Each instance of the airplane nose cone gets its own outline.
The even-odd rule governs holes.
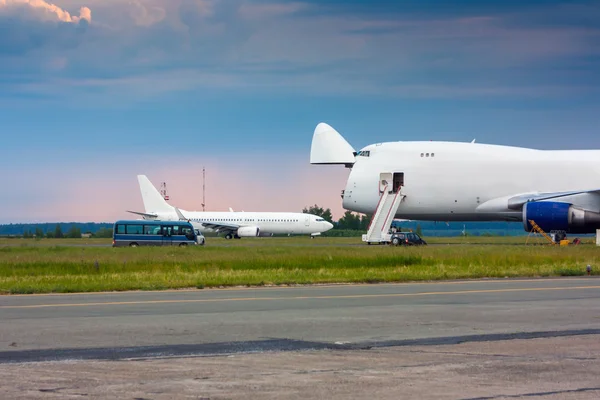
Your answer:
[[[325,222],[326,230],[329,230],[333,228],[333,224],[329,222],[325,221],[327,222]]]

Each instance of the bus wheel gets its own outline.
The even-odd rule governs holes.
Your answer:
[[[187,245],[187,243],[181,243],[180,242],[179,247],[186,247]]]
[[[132,247],[138,247],[138,244],[134,242],[132,244],[131,242],[129,246]]]

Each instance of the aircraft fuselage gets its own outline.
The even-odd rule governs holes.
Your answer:
[[[493,220],[522,221],[522,211],[507,208],[499,199],[514,196],[521,193],[590,190],[600,188],[600,150],[576,150],[554,151],[472,143],[440,142],[390,142],[366,146],[356,156],[343,195],[343,207],[348,210],[373,215],[377,206],[382,188],[381,181],[382,173],[401,174],[402,184],[401,193],[406,196],[397,211],[396,218],[421,220],[448,221],[488,221]],[[600,194],[586,193],[560,199],[563,201],[573,201],[596,212],[600,211]]]

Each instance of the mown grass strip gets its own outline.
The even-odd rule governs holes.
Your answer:
[[[570,276],[584,275],[586,265],[592,265],[594,274],[598,273],[597,263],[600,249],[590,245],[563,248],[543,246],[489,245],[460,245],[413,248],[359,245],[356,239],[333,238],[323,241],[303,238],[273,239],[264,240],[220,241],[218,245],[194,248],[131,248],[47,246],[32,245],[0,246],[0,293],[31,293],[154,290],[196,287],[200,288],[226,286],[331,283],[394,282],[453,279],[521,277]]]

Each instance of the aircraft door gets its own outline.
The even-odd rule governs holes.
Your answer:
[[[384,191],[387,185],[388,189],[388,191],[392,191],[393,175],[392,173],[380,173],[379,186],[379,194],[381,195]]]
[[[402,189],[404,185],[404,173],[394,173],[393,176],[393,192],[396,193],[402,190]]]
[[[307,226],[307,228],[310,224],[310,217],[311,216],[307,215],[305,217],[305,226]]]

